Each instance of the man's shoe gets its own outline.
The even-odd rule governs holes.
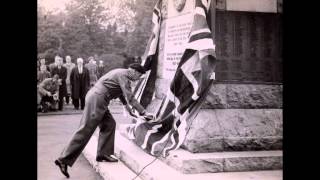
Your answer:
[[[60,170],[62,173],[63,174],[68,178],[69,178],[69,175],[67,171],[67,165],[63,163],[59,160],[55,160],[55,163],[58,167],[59,165]]]
[[[109,155],[103,155],[105,156],[100,156],[96,157],[96,161],[99,162],[104,162],[102,161],[111,162],[118,162],[118,160],[114,158]]]

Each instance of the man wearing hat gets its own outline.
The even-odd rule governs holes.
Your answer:
[[[74,134],[70,141],[59,157],[55,162],[65,176],[69,177],[67,170],[67,166],[72,166],[88,142],[98,125],[100,130],[99,135],[96,159],[96,161],[100,162],[104,161],[109,162],[116,162],[119,161],[110,155],[114,155],[114,141],[116,124],[108,108],[110,100],[119,98],[124,105],[129,114],[133,115],[132,110],[129,106],[129,104],[138,111],[140,115],[150,119],[151,114],[147,113],[143,106],[135,99],[131,91],[131,82],[137,81],[145,72],[143,67],[139,64],[135,63],[130,65],[128,69],[116,69],[112,70],[100,78],[88,92],[85,98],[85,106],[79,129]]]

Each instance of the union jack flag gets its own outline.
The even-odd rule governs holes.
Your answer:
[[[191,125],[193,120],[198,113],[210,87],[215,79],[215,73],[214,73],[216,57],[215,50],[215,44],[212,37],[211,26],[210,0],[196,0],[193,19],[193,22],[184,53],[180,60],[173,79],[170,84],[170,87],[156,114],[155,120],[147,122],[143,121],[139,121],[128,129],[129,134],[135,143],[148,153],[155,156],[161,156],[166,157],[170,151],[177,149],[181,146]],[[158,45],[160,32],[161,18],[161,12],[160,10],[161,0],[159,0],[154,8],[152,20],[153,24],[152,34],[148,43],[145,54],[146,58],[143,64],[147,71],[145,78],[137,84],[135,91],[136,98],[146,107],[151,101],[154,95],[156,72],[158,61]]]

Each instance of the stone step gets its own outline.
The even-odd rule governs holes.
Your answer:
[[[252,151],[230,152],[201,153],[191,153],[188,151],[181,149],[177,149],[179,150],[172,151],[169,156],[165,158],[161,158],[161,160],[170,166],[183,173],[188,174],[200,173],[231,172],[251,171],[260,170],[275,170],[282,169],[282,151]]]
[[[147,180],[151,179],[156,180],[181,179],[187,180],[190,179],[212,180],[213,179],[236,180],[262,180],[260,179],[269,180],[278,180],[282,179],[282,170],[260,171],[238,172],[227,172],[213,171],[217,173],[212,173],[212,171],[207,171],[207,173],[186,174],[168,165],[170,161],[169,158],[165,164],[164,159],[157,159],[150,155],[145,152],[135,144],[122,135],[117,131],[116,134],[116,148],[117,155],[121,161],[125,164],[133,171],[137,174],[139,174],[140,179]],[[191,165],[190,169],[195,166],[199,166],[196,163],[190,164],[189,163],[194,161],[184,161],[184,167],[188,167],[188,164]],[[229,158],[236,157],[236,153],[222,156],[226,159],[229,155]],[[202,166],[197,169],[204,168]],[[182,151],[178,151],[178,156],[180,152]],[[195,158],[193,155],[191,158]],[[171,161],[175,163],[177,161]],[[233,165],[237,165],[234,162]],[[211,164],[209,160],[209,165]],[[141,172],[142,168],[144,170]],[[237,162],[237,159],[234,161]],[[151,164],[148,166],[146,165]]]
[[[116,163],[98,162],[95,160],[96,156],[97,144],[97,136],[96,132],[95,134],[89,141],[82,153],[83,153],[85,157],[96,171],[99,173],[104,180],[128,180],[133,179],[136,175],[135,173],[128,168],[125,164],[120,161]],[[140,178],[136,178],[137,180],[141,180]],[[114,153],[117,154],[117,152]]]

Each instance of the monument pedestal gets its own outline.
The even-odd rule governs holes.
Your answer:
[[[282,85],[264,85],[242,84],[216,84],[213,85],[204,105],[196,118],[192,121],[192,125],[187,135],[182,147],[189,151],[194,153],[201,152],[232,151],[274,150],[282,150]]]
[[[156,180],[179,179],[189,180],[193,179],[210,180],[214,179],[233,180],[259,180],[263,179],[276,180],[282,179],[282,170],[276,170],[282,168],[282,152],[280,151],[243,152],[213,153],[191,153],[182,149],[173,152],[165,159],[161,158],[157,160],[152,156],[146,153],[139,147],[130,140],[124,137],[117,129],[115,139],[115,154],[121,160],[116,163],[107,163],[105,162],[99,163],[95,161],[98,136],[97,132],[92,136],[84,150],[83,153],[85,157],[97,172],[106,180],[122,180],[133,179],[140,171],[141,173],[137,179],[149,180],[151,179]],[[150,164],[153,160],[154,162]],[[149,164],[149,166],[145,168]]]

